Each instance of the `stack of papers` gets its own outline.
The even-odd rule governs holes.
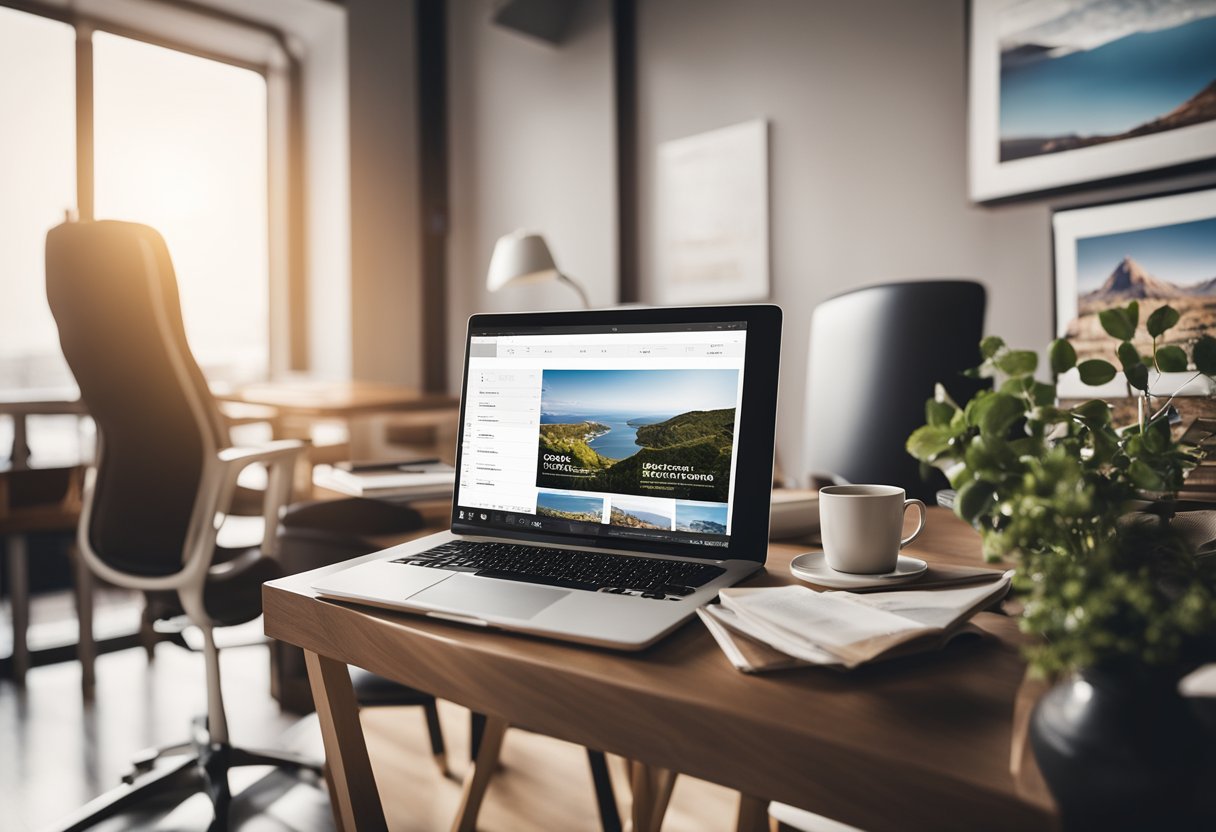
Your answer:
[[[1013,572],[1006,572],[995,581],[977,586],[919,590],[899,590],[861,595],[847,592],[820,592],[798,585],[773,588],[734,588],[721,591],[721,604],[701,608],[698,613],[730,661],[742,671],[753,672],[805,665],[828,666],[848,669],[881,658],[938,648],[966,629],[964,625],[972,615],[1000,601],[1008,592]]]
[[[456,469],[444,463],[434,462],[422,464],[405,464],[398,466],[348,470],[338,466],[319,465],[314,468],[313,480],[316,486],[355,496],[374,498],[418,499],[452,497]]]

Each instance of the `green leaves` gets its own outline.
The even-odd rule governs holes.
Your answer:
[[[1091,359],[1081,362],[1077,366],[1082,382],[1090,386],[1095,386],[1105,384],[1113,380],[1116,374],[1116,368],[1105,360],[1097,359]],[[1213,357],[1216,359],[1216,352]]]
[[[1156,471],[1144,461],[1138,459],[1131,462],[1128,471],[1129,475],[1136,486],[1146,491],[1155,492],[1160,491],[1164,485],[1164,481]]]
[[[974,375],[998,379],[993,389],[982,391],[960,409],[940,387],[926,406],[926,424],[910,436],[907,449],[918,459],[943,470],[957,493],[954,511],[981,533],[985,556],[1016,562],[1015,588],[1025,601],[1022,629],[1043,637],[1031,658],[1040,670],[1072,669],[1109,661],[1155,664],[1178,662],[1185,636],[1216,633],[1216,559],[1200,562],[1166,523],[1127,523],[1125,515],[1133,499],[1177,494],[1186,472],[1196,464],[1197,453],[1177,443],[1164,416],[1115,431],[1110,404],[1097,398],[1064,410],[1055,401],[1055,385],[1036,380],[1037,354],[1009,348],[995,335],[980,344],[984,362]],[[1201,336],[1190,349],[1176,333],[1168,345],[1161,336],[1178,325],[1181,315],[1167,306],[1151,312],[1146,323],[1152,346],[1143,338],[1137,343],[1138,303],[1100,313],[1101,326],[1116,339],[1111,360],[1079,360],[1074,347],[1062,338],[1050,344],[1045,354],[1053,380],[1075,368],[1085,384],[1100,385],[1115,379],[1118,367],[1146,397],[1151,368],[1174,374],[1193,362],[1200,372],[1216,377],[1216,337]]]
[[[925,425],[913,432],[907,441],[906,448],[911,455],[922,462],[931,462],[940,454],[949,449],[954,435],[948,426],[938,425]]]
[[[1111,406],[1107,401],[1095,399],[1083,403],[1072,408],[1071,412],[1088,426],[1094,427],[1111,424]]]
[[[1022,400],[1006,393],[995,393],[983,398],[974,416],[982,434],[991,436],[1004,437],[1015,423],[1025,415],[1026,407]]]
[[[1155,354],[1155,358],[1158,369],[1162,372],[1186,372],[1188,363],[1186,353],[1181,347],[1171,345],[1158,348]]]
[[[1139,318],[1139,309],[1138,302],[1133,301],[1123,308],[1116,307],[1101,311],[1099,315],[1099,321],[1103,329],[1111,336],[1121,341],[1129,341],[1133,339]]]
[[[1192,354],[1197,370],[1205,375],[1211,376],[1216,375],[1216,338],[1204,334],[1196,341]]]
[[[980,343],[980,350],[982,358],[986,360],[991,358],[1001,349],[1005,346],[1004,340],[997,336],[991,335],[982,339]]]
[[[1181,315],[1173,308],[1165,304],[1150,314],[1146,322],[1147,333],[1155,340],[1178,323]]]
[[[1010,376],[1029,375],[1035,372],[1038,362],[1038,357],[1035,352],[1023,350],[1010,350],[1002,353],[993,358],[993,362],[998,369]]]
[[[955,502],[955,512],[962,519],[970,523],[975,521],[993,507],[996,487],[991,483],[980,480],[972,480],[963,484],[958,491]]]
[[[1076,365],[1077,355],[1075,349],[1070,342],[1065,339],[1056,339],[1049,346],[1048,355],[1051,372],[1057,376],[1071,369]]]
[[[1130,341],[1124,341],[1118,346],[1117,353],[1129,384],[1140,390],[1147,391],[1148,387],[1148,368],[1144,363],[1138,351]]]

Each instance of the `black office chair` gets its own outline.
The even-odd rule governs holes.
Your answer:
[[[251,621],[261,613],[261,583],[282,574],[274,555],[278,514],[289,498],[292,470],[303,444],[284,440],[256,449],[228,448],[227,430],[186,341],[174,271],[163,239],[149,227],[114,221],[63,224],[48,232],[46,256],[48,301],[59,329],[61,346],[98,433],[97,465],[87,482],[78,545],[89,570],[110,583],[151,593],[174,612],[183,612],[203,634],[208,708],[189,741],[164,750],[182,758],[153,771],[151,759],[142,761],[146,772],[87,806],[64,828],[81,830],[155,795],[201,780],[215,807],[214,829],[224,829],[230,798],[226,771],[234,766],[265,765],[320,771],[319,763],[284,753],[245,751],[230,744],[221,692],[218,654],[212,629]],[[252,463],[266,464],[270,473],[264,508],[266,530],[260,548],[218,553],[215,544],[218,521],[228,510],[240,471]]]
[[[936,491],[949,485],[936,469],[925,479],[918,463],[905,449],[906,438],[925,421],[925,401],[932,397],[935,383],[940,382],[961,406],[981,387],[981,382],[964,377],[961,372],[980,363],[978,345],[982,335],[987,292],[980,283],[962,280],[926,280],[894,283],[855,290],[828,299],[815,307],[811,325],[806,406],[807,470],[815,483],[880,483],[904,487],[909,497],[932,501]]]

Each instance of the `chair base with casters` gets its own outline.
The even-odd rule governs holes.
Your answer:
[[[146,752],[136,758],[134,770],[123,778],[124,785],[94,800],[57,828],[59,832],[79,832],[152,800],[194,787],[207,793],[214,808],[215,818],[208,832],[219,832],[227,828],[226,819],[231,798],[227,774],[231,768],[254,766],[271,766],[291,771],[308,771],[320,778],[323,770],[319,762],[281,751],[255,751],[234,747],[227,743],[211,743],[206,717],[197,717],[195,723],[193,737],[187,742]]]

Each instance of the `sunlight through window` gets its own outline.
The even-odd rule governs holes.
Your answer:
[[[176,269],[187,333],[194,354],[210,380],[241,381],[265,377],[268,369],[269,309],[267,138],[266,80],[256,72],[103,32],[94,33],[95,167],[95,214],[98,219],[122,219],[149,224],[164,236]]]
[[[76,209],[74,31],[68,24],[0,7],[0,152],[0,252],[4,252],[0,275],[0,389],[55,387],[72,383],[60,353],[57,331],[44,294],[44,248],[46,231],[64,220],[66,211]]]

